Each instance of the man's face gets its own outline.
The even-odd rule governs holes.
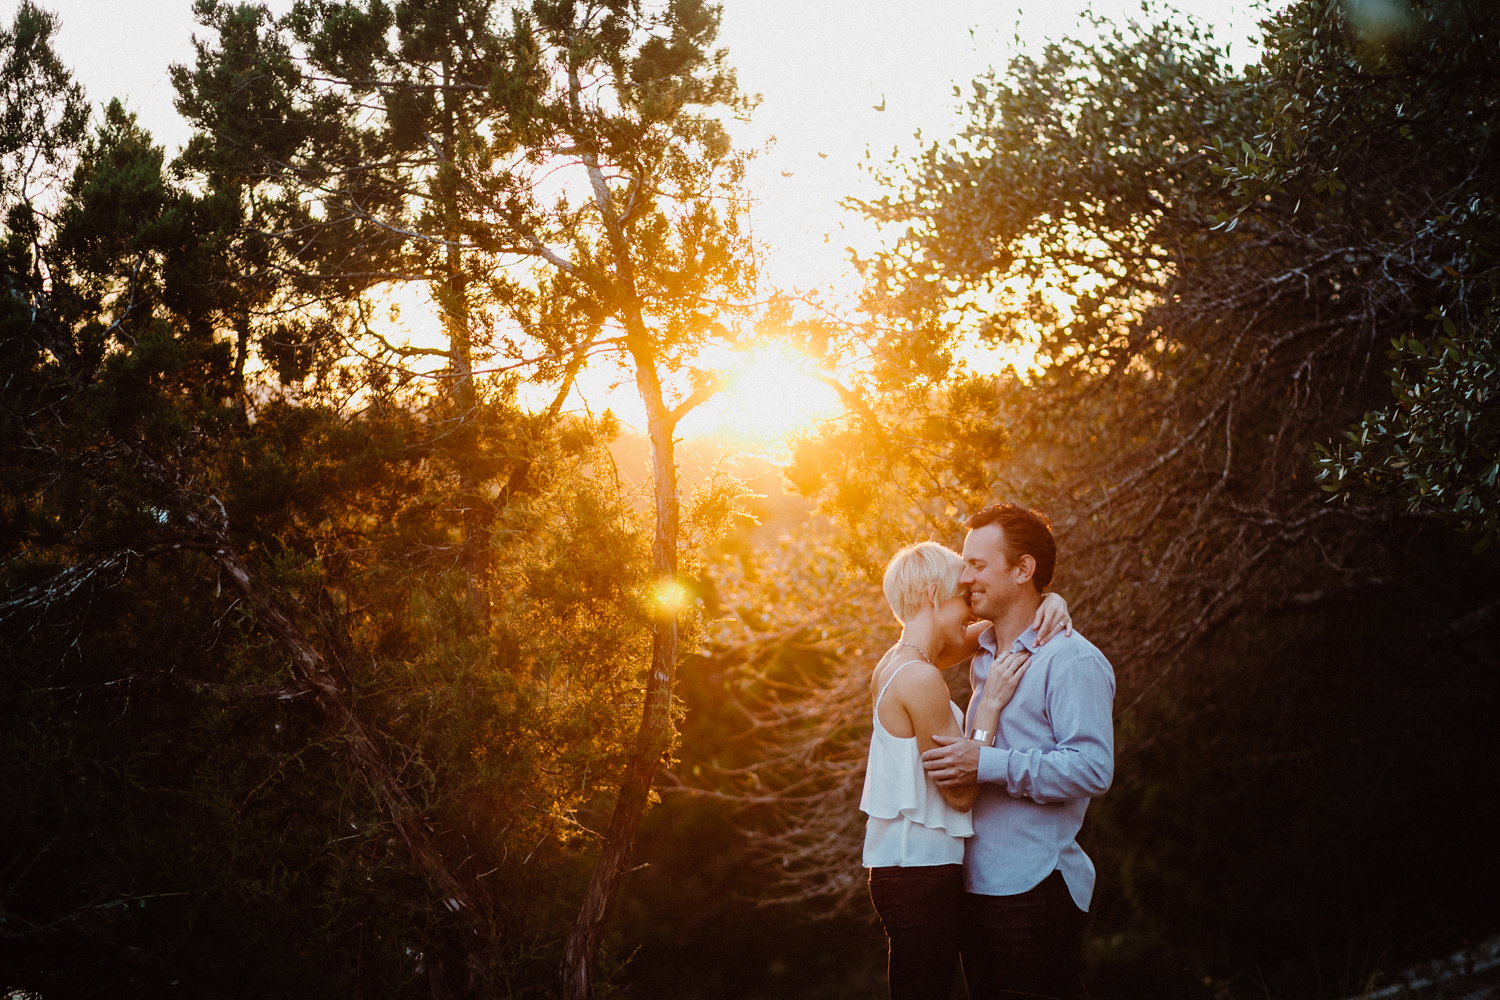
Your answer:
[[[1016,599],[1020,590],[1015,580],[1016,568],[1010,564],[1005,551],[1003,531],[997,524],[990,524],[970,531],[966,537],[962,553],[966,566],[960,582],[968,588],[971,609],[978,618],[991,620],[1000,618]]]

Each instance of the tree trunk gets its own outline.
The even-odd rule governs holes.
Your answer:
[[[649,803],[652,784],[672,744],[674,733],[671,717],[671,701],[677,655],[677,616],[676,581],[679,508],[673,437],[676,422],[663,403],[654,363],[646,352],[636,352],[637,382],[646,405],[653,452],[653,478],[656,515],[652,554],[656,593],[651,667],[646,688],[642,719],[601,852],[564,950],[563,972],[563,1000],[586,1000],[591,994],[593,961],[605,919],[631,855],[637,831]]]
[[[250,335],[250,321],[248,311],[238,314],[235,318],[236,347],[232,381],[234,396],[234,410],[236,425],[242,430],[248,426],[247,403],[244,381]]]
[[[637,288],[631,249],[583,113],[576,50],[570,50],[568,72],[570,102],[581,158],[586,167],[596,207],[609,239],[616,273],[619,314],[626,329],[626,347],[633,360],[637,387],[645,408],[652,447],[655,519],[652,553],[655,590],[652,654],[640,726],[599,858],[565,946],[562,972],[564,1000],[588,1000],[592,986],[592,964],[607,914],[632,853],[635,837],[647,807],[654,779],[670,751],[675,734],[670,714],[678,641],[677,553],[679,510],[674,441],[675,426],[691,401],[669,411],[658,375],[656,349],[644,319],[643,304]]]
[[[490,604],[488,591],[489,555],[493,518],[492,504],[482,491],[483,482],[476,471],[475,451],[478,447],[477,409],[478,401],[473,376],[468,310],[463,302],[466,294],[457,248],[451,247],[447,294],[454,306],[444,310],[449,332],[449,351],[454,374],[453,399],[461,429],[453,438],[459,479],[459,498],[463,531],[461,562],[464,571],[468,604],[483,627],[490,621]]]
[[[369,727],[362,721],[322,657],[279,604],[254,588],[248,568],[221,533],[210,532],[210,544],[202,546],[254,608],[258,623],[286,650],[299,677],[310,687],[325,716],[346,738],[351,758],[377,794],[418,865],[447,908],[459,914],[476,934],[487,939],[492,931],[486,907],[466,882],[451,870],[429,834],[420,811]]]
[[[453,399],[460,427],[453,440],[456,451],[463,532],[461,563],[465,574],[467,601],[482,626],[488,626],[491,617],[488,590],[489,551],[493,512],[476,469],[477,429],[475,425],[477,394],[473,376],[472,343],[467,281],[463,266],[457,188],[450,180],[442,198],[445,276],[439,296],[449,343],[449,357],[453,372]],[[448,85],[451,71],[445,58],[442,71],[443,89],[442,156],[445,166],[452,167],[461,106]]]

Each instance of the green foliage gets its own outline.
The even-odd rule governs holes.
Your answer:
[[[1431,352],[1416,338],[1393,340],[1390,355],[1398,363],[1391,380],[1395,406],[1366,414],[1343,442],[1331,448],[1316,444],[1315,460],[1324,489],[1358,501],[1403,503],[1410,512],[1433,512],[1460,529],[1478,535],[1476,549],[1482,551],[1500,532],[1500,496],[1496,482],[1500,469],[1500,413],[1492,398],[1500,384],[1500,353],[1497,349],[1494,322],[1484,331],[1463,337],[1441,336],[1433,343]]]
[[[660,757],[638,734],[663,596],[645,523],[606,449],[620,428],[612,415],[573,417],[561,408],[589,352],[620,351],[677,417],[694,403],[670,396],[710,385],[692,361],[701,343],[736,339],[721,302],[749,289],[754,265],[737,217],[739,164],[716,109],[745,110],[714,39],[717,10],[686,0],[655,10],[482,3],[298,4],[286,16],[204,0],[195,9],[209,33],[192,68],[174,68],[180,108],[200,131],[174,165],[115,101],[86,136],[78,92],[44,44],[53,22],[25,6],[10,35],[5,117],[22,148],[66,168],[46,216],[12,183],[0,310],[0,646],[7,666],[0,735],[20,810],[4,820],[3,988],[150,996],[176,981],[202,993],[497,996],[549,990],[604,819],[627,770]],[[408,348],[379,333],[392,286],[417,281],[438,305],[448,345]],[[686,503],[684,571],[697,570],[698,549],[742,519],[740,486],[724,477]],[[608,180],[574,205],[542,189],[562,156]],[[616,80],[614,99],[580,93],[579,73]],[[692,603],[680,613],[684,640],[697,643],[702,617]],[[546,387],[552,406],[521,404],[526,379]]]
[[[1204,183],[1203,148],[1215,133],[1237,131],[1253,112],[1253,98],[1226,65],[1226,55],[1190,19],[1165,17],[1125,27],[1098,21],[1099,42],[1064,41],[1047,45],[1038,57],[1018,55],[1005,72],[975,80],[964,127],[952,140],[931,143],[910,162],[876,169],[893,193],[856,206],[874,219],[901,232],[901,249],[864,262],[872,311],[911,323],[949,351],[957,323],[988,342],[1040,338],[1041,358],[1066,371],[1121,368],[1140,348],[1131,345],[1127,327],[1169,279],[1173,238],[1200,244],[1197,225],[1223,202],[1214,187]]]
[[[3,169],[0,196],[16,199],[10,207],[14,220],[35,209],[33,202],[66,166],[67,157],[87,128],[88,109],[81,86],[73,81],[53,49],[51,40],[59,25],[56,17],[27,0],[22,1],[9,28],[0,29],[0,50],[6,54],[0,69],[0,104],[4,110],[0,120],[0,165]]]
[[[688,0],[646,8],[543,3],[529,7],[498,2],[299,4],[278,20],[259,7],[199,0],[198,18],[217,36],[200,42],[195,66],[173,68],[180,109],[197,130],[179,166],[242,204],[245,239],[275,262],[280,295],[320,299],[344,334],[372,358],[402,366],[415,356],[377,337],[366,319],[346,316],[349,297],[403,282],[423,285],[441,311],[454,370],[489,363],[544,382],[560,378],[573,351],[621,343],[603,328],[642,308],[670,372],[688,364],[702,340],[728,337],[722,303],[744,296],[754,279],[747,235],[739,230],[741,164],[716,110],[747,111],[722,51],[710,48],[719,22],[715,8]],[[613,233],[592,202],[602,193],[617,201],[620,227]],[[610,179],[576,183],[567,178],[602,164]],[[602,90],[580,88],[583,76],[606,81]],[[285,343],[268,323],[263,342]]]
[[[1240,140],[1244,154],[1219,143],[1224,183],[1244,205],[1300,187],[1379,210],[1377,198],[1397,196],[1388,178],[1403,165],[1443,155],[1458,167],[1444,173],[1448,186],[1401,230],[1386,236],[1384,252],[1423,261],[1428,280],[1442,283],[1422,326],[1392,337],[1392,389],[1397,405],[1367,413],[1348,433],[1348,445],[1315,443],[1319,481],[1344,499],[1434,513],[1487,545],[1494,538],[1493,495],[1494,421],[1493,311],[1500,265],[1495,236],[1500,220],[1488,147],[1493,110],[1500,98],[1489,64],[1500,22],[1492,6],[1455,0],[1391,4],[1382,17],[1359,3],[1307,3],[1293,9],[1268,36],[1268,105],[1251,140]]]
[[[1430,154],[1436,147],[1469,152],[1491,129],[1482,111],[1495,101],[1487,60],[1500,24],[1493,6],[1464,0],[1400,0],[1380,5],[1346,0],[1313,0],[1292,6],[1264,26],[1265,53],[1253,72],[1265,95],[1252,130],[1222,137],[1211,144],[1219,157],[1213,171],[1244,205],[1297,186],[1318,194],[1340,195],[1370,178],[1369,161]],[[1482,167],[1448,193],[1457,203],[1484,190]]]
[[[62,994],[105,986],[127,995],[155,995],[174,979],[193,989],[246,994],[426,995],[450,979],[477,996],[549,983],[586,856],[577,815],[617,783],[641,693],[632,663],[649,640],[645,540],[603,446],[616,431],[612,418],[552,420],[520,409],[511,383],[489,385],[470,413],[469,462],[511,485],[494,544],[499,600],[489,628],[476,621],[454,564],[463,512],[451,505],[448,403],[393,383],[365,382],[363,407],[346,408],[338,396],[264,394],[248,423],[237,414],[235,339],[222,331],[230,310],[199,259],[221,243],[221,203],[174,187],[150,138],[114,103],[82,147],[53,221],[29,234],[38,257],[9,257],[0,305],[0,479],[5,775],[5,910],[0,942],[5,987]],[[191,525],[223,517],[258,586],[292,610],[398,768],[449,862],[481,886],[496,928],[477,967],[465,958],[471,937],[410,856],[383,802],[347,758],[346,733],[317,707],[251,600],[236,600]]]
[[[450,566],[454,533],[424,469],[433,451],[420,421],[401,411],[350,419],[324,407],[283,405],[262,410],[250,436],[240,436],[220,394],[200,392],[211,373],[228,374],[224,345],[202,345],[162,320],[132,345],[113,340],[107,359],[82,386],[36,352],[7,358],[6,437],[29,445],[6,452],[6,593],[23,595],[67,566],[115,558],[84,587],[7,610],[7,786],[26,807],[7,811],[7,968],[30,970],[20,983],[61,990],[125,975],[112,955],[139,948],[146,992],[170,978],[221,988],[227,976],[251,993],[376,989],[391,995],[425,992],[459,929],[413,865],[378,801],[341,754],[342,736],[313,707],[245,603],[232,601],[203,555],[172,551],[179,518],[217,500],[228,514],[261,582],[301,608],[304,625],[337,663],[362,715],[379,730],[446,847],[487,878],[507,938],[491,954],[490,979],[550,980],[555,960],[542,957],[568,913],[562,895],[578,876],[576,809],[612,787],[640,693],[626,665],[644,640],[642,547],[633,513],[587,472],[599,442],[586,432],[536,479],[561,488],[556,500],[531,495],[502,566],[508,595],[491,633],[477,629]],[[4,340],[13,350],[26,342],[28,316],[13,313]],[[497,403],[486,420],[511,412]]]

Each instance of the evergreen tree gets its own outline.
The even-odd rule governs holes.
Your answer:
[[[10,213],[29,227],[7,232],[3,326],[3,604],[5,786],[17,808],[5,811],[4,987],[65,993],[108,986],[127,995],[156,995],[174,981],[199,994],[487,995],[556,978],[556,952],[585,873],[574,814],[617,786],[631,755],[631,710],[641,703],[630,662],[644,655],[651,613],[646,541],[603,448],[614,423],[522,409],[505,383],[469,421],[512,470],[491,628],[481,628],[452,559],[463,513],[452,509],[444,398],[375,371],[281,356],[290,387],[248,380],[243,319],[255,303],[230,279],[248,244],[239,204],[216,187],[194,195],[165,173],[163,153],[115,102],[87,139],[69,144],[55,107],[46,108],[57,162],[76,162],[50,215]],[[8,34],[18,80],[55,65],[32,34]],[[77,96],[63,78],[57,103]]]
[[[491,530],[528,458],[506,467],[486,460],[469,416],[482,404],[480,373],[513,370],[555,387],[554,414],[584,358],[612,353],[634,379],[644,405],[652,445],[655,521],[651,563],[657,600],[639,732],[597,868],[566,951],[565,994],[584,997],[604,915],[626,864],[656,774],[674,744],[671,691],[678,654],[680,512],[673,435],[680,418],[719,387],[715,376],[692,360],[706,343],[735,344],[740,336],[728,319],[755,279],[748,237],[740,228],[742,159],[731,149],[720,114],[747,110],[715,41],[719,11],[702,0],[677,0],[657,7],[634,2],[508,4],[482,0],[299,4],[274,23],[262,9],[199,0],[200,18],[218,33],[219,47],[201,44],[196,69],[176,71],[181,108],[200,131],[183,162],[217,185],[239,186],[254,238],[271,241],[285,294],[347,298],[406,281],[423,282],[442,314],[447,348],[402,347],[376,336],[367,354],[377,364],[437,353],[455,427],[450,446],[457,475],[454,505],[464,509],[464,559],[471,602],[482,619],[487,608]],[[344,342],[370,341],[361,324]],[[487,493],[500,478],[499,503]]]
[[[704,343],[734,344],[742,334],[728,318],[754,279],[734,185],[741,174],[716,110],[746,108],[712,43],[718,12],[698,4],[515,10],[491,4],[299,5],[285,18],[204,2],[198,12],[217,37],[175,79],[198,134],[174,169],[117,103],[82,142],[80,111],[50,112],[56,162],[77,155],[54,219],[11,218],[5,407],[8,464],[5,627],[18,713],[7,719],[18,783],[41,804],[5,833],[24,871],[8,904],[31,987],[107,980],[135,955],[151,986],[175,978],[209,992],[224,969],[241,969],[239,989],[488,995],[556,975],[546,943],[567,937],[566,991],[588,993],[602,922],[674,734],[671,694],[683,603],[678,534],[709,538],[735,512],[732,484],[679,505],[673,446],[676,421],[718,387],[692,360]],[[585,358],[613,351],[643,390],[654,448],[655,526],[643,536],[604,450],[614,418],[576,419],[562,409]],[[427,287],[444,317],[445,347],[398,345],[380,333],[376,310],[402,281]],[[83,759],[122,775],[88,806],[129,820],[96,851],[80,831],[74,781]],[[588,887],[571,881],[586,846],[577,816],[612,791],[613,818]],[[169,885],[181,908],[129,910],[141,881]],[[27,720],[59,720],[82,697],[89,711],[32,748]],[[39,79],[56,69],[19,31],[8,38]],[[522,378],[547,387],[550,403],[533,412],[517,401]],[[206,640],[203,649],[161,644],[151,622]],[[48,837],[66,839],[67,880],[48,862]],[[290,949],[299,960],[248,969],[254,955]],[[227,906],[244,920],[201,922],[203,906]],[[78,100],[64,75],[51,82],[54,103]],[[145,751],[159,766],[144,780],[129,764]],[[545,185],[571,164],[579,184]],[[132,859],[114,869],[91,860],[111,853]],[[281,918],[258,901],[292,900]]]

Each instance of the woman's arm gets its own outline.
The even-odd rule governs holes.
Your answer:
[[[1048,640],[1061,631],[1067,635],[1072,635],[1072,623],[1066,600],[1056,593],[1049,593],[1044,596],[1030,627],[1038,633],[1037,647],[1045,645]]]
[[[994,660],[984,684],[984,689],[974,715],[973,730],[987,732],[991,736],[979,742],[989,745],[997,728],[1000,713],[1012,698],[1029,663],[1029,652],[1022,651],[1009,653]]]
[[[962,737],[963,733],[954,717],[950,695],[946,684],[937,668],[929,665],[914,664],[907,667],[888,692],[882,707],[882,723],[896,736],[911,735],[917,738],[919,752],[924,752],[939,745],[932,739],[934,735]],[[974,803],[979,788],[975,786],[939,790],[950,806],[961,811],[968,811]],[[905,711],[911,732],[907,734],[900,733],[883,712],[891,703],[893,694],[897,704]]]

